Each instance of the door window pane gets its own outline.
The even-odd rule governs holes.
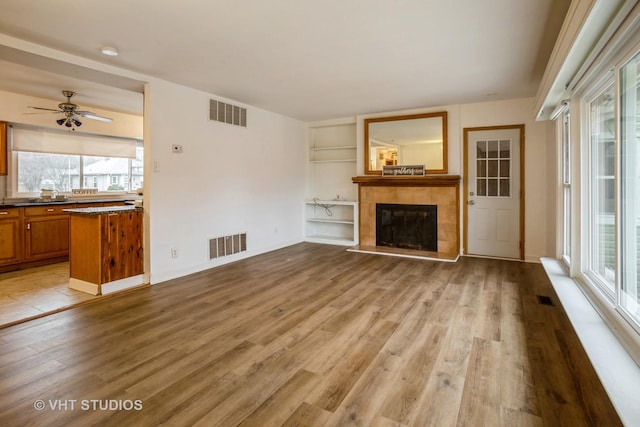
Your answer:
[[[487,186],[488,190],[487,191],[487,195],[491,197],[492,196],[498,196],[498,180],[496,179],[488,179]]]
[[[511,140],[490,140],[488,141],[476,141],[478,154],[477,163],[477,196],[500,197],[511,197],[511,171],[510,166]]]
[[[477,195],[480,196],[485,196],[487,195],[486,186],[486,180],[484,179],[477,179]]]
[[[589,107],[590,119],[590,159],[589,174],[590,178],[589,205],[589,263],[588,270],[591,276],[600,284],[613,293],[615,285],[615,257],[616,253],[615,242],[615,182],[614,178],[615,152],[615,145],[614,141],[615,133],[614,100],[615,92],[613,82],[606,89],[591,102]]]
[[[486,161],[484,160],[477,160],[477,177],[486,177]]]
[[[621,259],[621,294],[620,303],[623,309],[635,319],[640,324],[640,309],[639,290],[640,280],[639,276],[640,244],[640,170],[638,166],[640,162],[640,125],[638,121],[640,117],[640,97],[638,79],[640,75],[640,54],[635,57],[621,69],[621,141],[620,152],[621,160],[620,164],[621,198],[621,233],[620,237]]]

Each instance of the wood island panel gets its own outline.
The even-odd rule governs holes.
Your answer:
[[[101,263],[102,261],[100,283],[105,283],[133,276],[142,273],[142,212],[128,212],[114,214],[100,215],[101,223],[102,252]]]
[[[99,290],[101,285],[138,275],[143,273],[143,256],[142,235],[143,211],[127,211],[88,215],[81,213],[71,213],[71,229],[70,278],[97,285]]]
[[[95,261],[101,258],[100,247],[100,234],[98,233],[100,216],[71,215],[70,246],[73,250],[70,257],[70,277],[92,283],[99,284],[101,275],[100,269]]]

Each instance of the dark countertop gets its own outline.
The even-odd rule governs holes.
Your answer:
[[[0,204],[0,209],[12,208],[21,207],[40,206],[57,205],[80,204],[104,203],[117,202],[121,202],[125,203],[134,201],[134,199],[93,199],[89,200],[70,199],[66,200],[53,201],[41,202],[30,201],[18,202],[12,202],[8,203]]]
[[[64,209],[63,212],[68,212],[72,214],[93,215],[102,215],[133,211],[143,211],[143,207],[129,206],[108,206],[106,207],[98,207],[76,208]]]

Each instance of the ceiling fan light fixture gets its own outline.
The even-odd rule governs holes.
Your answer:
[[[101,51],[104,55],[113,57],[118,56],[119,52],[118,52],[117,48],[109,46],[105,46],[101,48]]]
[[[60,119],[56,120],[56,122],[57,124],[62,126],[65,123],[66,119]]]

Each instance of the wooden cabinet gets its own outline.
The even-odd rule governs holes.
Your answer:
[[[94,203],[83,203],[79,204],[67,203],[21,207],[14,207],[0,208],[0,272],[9,271],[65,261],[69,258],[70,238],[70,214],[64,210],[74,208],[91,208],[107,206],[125,206],[124,201],[109,201]]]
[[[0,209],[0,266],[4,266],[21,263],[21,245],[20,208],[9,208],[7,209]]]
[[[7,148],[8,150],[7,143],[7,122],[0,122],[0,175],[8,175],[8,153]]]
[[[48,205],[46,206],[36,206],[24,208],[24,261],[32,261],[55,258],[64,258],[68,256],[69,250],[69,214],[62,210],[73,207],[73,205]]]
[[[96,294],[100,294],[104,292],[102,285],[143,274],[143,247],[142,243],[143,211],[134,209],[129,209],[118,211],[105,207],[103,213],[72,211],[71,220],[70,287]]]

